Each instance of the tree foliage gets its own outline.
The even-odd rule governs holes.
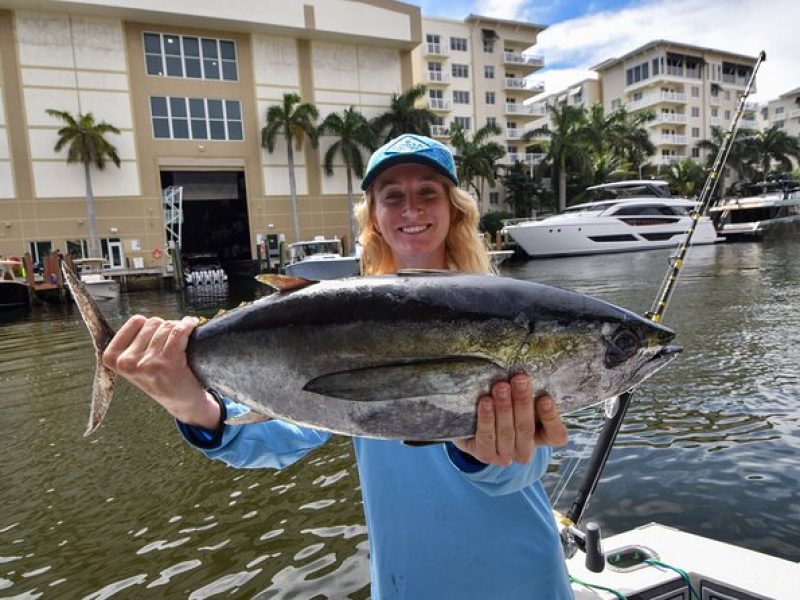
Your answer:
[[[98,239],[91,172],[92,165],[101,170],[104,169],[108,159],[119,168],[121,164],[116,148],[104,137],[108,134],[121,134],[120,129],[104,121],[96,123],[92,113],[78,113],[77,118],[68,112],[47,108],[46,113],[64,123],[63,127],[57,131],[58,140],[54,147],[55,152],[59,152],[67,145],[67,164],[78,163],[83,164],[86,190],[87,216],[90,237],[89,246],[90,257],[100,257],[101,253]]]
[[[424,85],[419,84],[400,94],[393,94],[389,110],[372,120],[372,126],[384,143],[404,133],[410,133],[427,136],[431,136],[431,125],[435,122],[436,116],[429,108],[418,106],[419,101],[425,97],[427,89]]]

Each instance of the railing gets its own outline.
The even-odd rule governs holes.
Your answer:
[[[428,100],[428,108],[432,110],[443,111],[451,111],[451,104],[449,100],[430,98]]]
[[[650,162],[655,165],[670,165],[679,163],[688,157],[685,155],[672,155],[670,156],[655,156],[650,159]]]
[[[735,75],[729,74],[722,74],[722,82],[735,85],[739,87],[746,87],[748,83],[749,79],[748,77],[740,77]]]
[[[653,125],[663,123],[683,124],[687,123],[687,115],[678,113],[659,113],[653,121],[648,124]]]
[[[754,119],[742,119],[740,122],[740,128],[747,129],[758,129],[757,121]],[[800,113],[800,111],[797,112]]]
[[[629,102],[627,106],[629,110],[637,110],[647,106],[663,102],[680,103],[687,103],[687,96],[685,93],[667,92],[658,92],[660,93],[648,94],[637,100]]]
[[[796,118],[800,118],[800,109],[794,109],[789,112],[788,118],[792,119]]]
[[[450,81],[451,77],[450,73],[439,71],[428,70],[426,76],[426,80],[431,83],[446,83]]]
[[[661,144],[668,144],[683,145],[687,144],[687,136],[683,135],[667,134],[662,134],[660,137]]]
[[[449,48],[446,46],[439,43],[426,43],[426,55],[433,56],[449,56]]]
[[[539,163],[544,159],[545,155],[544,153],[508,153],[506,156],[506,160],[507,164],[513,164],[517,162],[520,162],[526,165],[534,165]]]
[[[722,124],[722,118],[718,117],[710,117],[709,122],[711,126],[721,126]]]
[[[533,104],[528,105],[520,103],[505,103],[505,113],[515,115],[542,116],[546,116],[546,109],[545,105]]]
[[[431,133],[433,137],[449,137],[449,132],[448,127],[444,125],[431,125]]]
[[[521,53],[513,52],[503,52],[503,63],[516,65],[536,67],[544,67],[544,57],[540,55],[525,55]]]

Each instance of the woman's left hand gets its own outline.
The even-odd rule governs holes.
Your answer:
[[[457,440],[453,443],[462,451],[484,463],[508,466],[515,462],[523,464],[530,462],[536,446],[561,446],[567,442],[567,431],[559,415],[554,400],[547,394],[533,399],[530,377],[525,374],[517,374],[508,382],[499,382],[493,385],[491,393],[480,398],[477,412],[478,416],[476,433],[474,437]]]

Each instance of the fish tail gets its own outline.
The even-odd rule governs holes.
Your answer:
[[[111,401],[116,380],[116,373],[102,364],[102,355],[115,333],[106,320],[94,299],[89,294],[85,286],[68,266],[62,262],[62,270],[66,284],[78,308],[82,318],[90,334],[95,348],[96,360],[95,375],[93,383],[91,406],[89,420],[84,436],[90,436],[102,423]]]

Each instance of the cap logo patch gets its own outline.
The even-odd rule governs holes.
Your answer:
[[[416,138],[406,135],[397,139],[396,142],[389,147],[385,149],[385,153],[412,153],[430,149],[429,145]]]

